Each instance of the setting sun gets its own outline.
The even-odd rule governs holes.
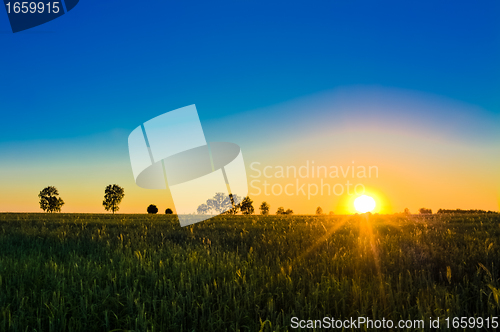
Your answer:
[[[355,209],[360,213],[363,213],[370,212],[374,209],[376,205],[375,201],[372,197],[365,195],[363,195],[355,199],[354,204]]]

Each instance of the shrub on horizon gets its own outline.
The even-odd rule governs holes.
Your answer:
[[[157,214],[158,210],[158,208],[156,207],[157,206],[152,204],[148,206],[147,210],[148,214]]]

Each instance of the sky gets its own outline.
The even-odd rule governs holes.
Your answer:
[[[421,207],[499,210],[500,30],[500,3],[493,1],[418,1],[212,1],[161,1],[145,4],[129,1],[103,1],[82,0],[73,10],[55,20],[20,33],[12,33],[6,12],[0,9],[0,109],[2,128],[0,135],[0,211],[39,211],[37,192],[49,185],[56,186],[65,202],[62,212],[104,212],[102,204],[105,185],[116,183],[126,188],[120,213],[145,213],[148,204],[156,204],[161,211],[174,206],[168,190],[146,190],[135,185],[128,154],[127,138],[134,128],[146,121],[168,111],[195,103],[207,141],[232,141],[242,148],[251,196],[257,206],[264,200],[270,203],[272,213],[280,205],[302,214],[313,213],[317,206],[336,213],[352,213],[352,196],[331,194],[258,194],[265,180],[279,192],[279,188],[321,185],[321,178],[258,176],[254,168],[299,167],[309,164],[337,168],[377,166],[378,177],[324,177],[323,182],[347,190],[346,181],[361,185],[377,199],[377,213],[401,212],[406,206],[414,213]]]

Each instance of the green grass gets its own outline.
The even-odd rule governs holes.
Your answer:
[[[401,216],[370,216],[368,223],[364,216],[286,216],[222,216],[184,228],[180,227],[175,216],[153,215],[33,214],[0,214],[0,331],[9,331],[278,331],[290,330],[291,316],[306,319],[320,319],[326,316],[341,318],[364,316],[373,319],[419,319],[455,317],[482,317],[499,316],[498,291],[500,287],[500,215],[481,215],[434,216],[423,219]]]

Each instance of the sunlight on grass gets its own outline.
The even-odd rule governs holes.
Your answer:
[[[220,216],[205,222],[181,228],[175,216],[157,215],[0,214],[0,331],[36,331],[107,331],[114,330],[157,331],[288,331],[292,317],[339,317],[364,316],[373,319],[419,319],[455,317],[496,316],[500,314],[498,277],[500,273],[499,215],[437,216],[424,219],[403,215],[299,216]]]

